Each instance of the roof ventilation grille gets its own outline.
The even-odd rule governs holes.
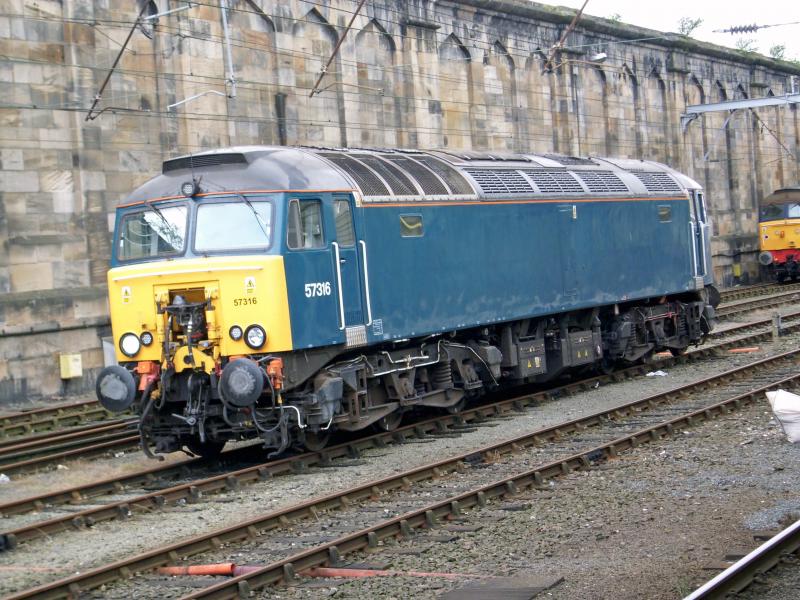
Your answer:
[[[552,193],[584,193],[584,189],[581,185],[570,172],[562,171],[532,171],[527,170],[523,173],[528,176],[534,183],[541,193],[547,194]]]
[[[591,193],[604,193],[619,192],[626,193],[630,191],[625,184],[617,175],[610,171],[576,171],[575,175],[583,181]]]
[[[544,154],[543,157],[566,166],[595,166],[598,164],[591,159],[572,156],[553,154]]]
[[[320,156],[332,162],[347,173],[355,182],[365,196],[389,196],[390,192],[378,176],[370,169],[358,161],[346,155],[339,153],[319,153]]]
[[[421,155],[412,155],[415,160],[406,156],[395,155],[391,154],[384,154],[382,157],[401,168],[417,182],[425,195],[448,195],[449,191],[442,182],[437,175],[417,161]]]
[[[165,174],[169,172],[184,169],[199,168],[205,168],[214,166],[234,164],[247,164],[248,162],[243,153],[221,153],[219,154],[205,154],[193,156],[187,156],[164,161],[162,165],[162,173]]]
[[[681,192],[682,190],[676,181],[668,174],[664,172],[634,172],[633,174],[644,184],[646,189],[651,192]]]

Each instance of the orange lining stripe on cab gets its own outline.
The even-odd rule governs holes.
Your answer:
[[[298,190],[274,189],[272,190],[237,190],[225,191],[205,192],[197,195],[194,197],[200,197],[241,194],[270,193],[308,193],[312,194],[317,193],[353,193],[355,190],[347,189],[338,189]],[[185,195],[174,195],[143,200],[117,205],[117,208],[123,208],[153,202],[157,202],[169,200],[188,199]]]
[[[396,207],[435,206],[499,205],[514,204],[549,203],[559,203],[563,204],[578,203],[645,201],[649,202],[664,201],[689,201],[689,196],[680,196],[678,197],[606,197],[584,198],[570,198],[566,197],[556,198],[494,200],[486,199],[467,201],[429,201],[421,200],[410,202],[379,202],[361,201],[361,206],[365,208]],[[243,190],[208,192],[197,194],[197,197],[218,196],[242,194],[271,193],[345,193],[352,194],[357,190],[339,189],[318,190]],[[118,205],[117,208],[123,208],[153,202],[171,200],[186,199],[186,196],[175,195],[144,200]]]
[[[689,197],[658,197],[636,198],[616,198],[612,197],[573,199],[564,197],[555,199],[550,198],[536,199],[502,200],[485,200],[454,202],[450,201],[442,201],[390,202],[362,202],[362,207],[367,208],[394,207],[435,206],[459,206],[476,205],[521,204],[550,203],[565,204],[611,202],[668,201],[688,201]]]

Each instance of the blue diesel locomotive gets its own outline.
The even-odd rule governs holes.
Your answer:
[[[98,399],[111,410],[137,409],[144,450],[161,453],[187,448],[199,454],[216,454],[227,441],[259,437],[276,453],[293,444],[319,449],[332,431],[397,427],[404,412],[420,406],[456,410],[468,399],[505,385],[546,381],[579,367],[606,367],[638,361],[664,348],[680,354],[711,330],[719,297],[712,284],[708,226],[702,188],[689,178],[661,164],[645,161],[452,151],[366,150],[240,146],[166,160],[162,173],[136,190],[117,210],[109,295],[119,365],[106,368],[97,379]]]

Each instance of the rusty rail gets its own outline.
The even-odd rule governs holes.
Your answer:
[[[494,457],[562,437],[566,432],[584,430],[592,421],[610,419],[644,410],[655,403],[654,396],[613,409],[537,431],[402,473],[276,511],[218,530],[125,559],[10,596],[15,600],[26,598],[59,598],[80,593],[141,572],[172,564],[180,559],[216,549],[225,544],[246,541],[306,518],[314,518],[319,512],[346,508],[356,502],[368,500],[388,491],[408,488],[416,482],[434,478],[458,469],[468,459]],[[514,494],[521,489],[542,484],[548,479],[583,468],[637,446],[672,434],[677,428],[695,425],[743,406],[765,391],[800,380],[800,375],[794,375],[626,436],[567,458],[507,477],[500,481],[457,496],[292,556],[252,573],[199,592],[197,597],[236,597],[241,593],[290,578],[294,571],[335,562],[340,554],[376,545],[383,538],[399,535],[409,535],[414,528],[433,526],[437,520],[465,509],[484,505],[493,498]],[[710,385],[719,380],[740,377],[748,369],[756,369],[781,360],[797,360],[800,350],[793,350],[673,390],[672,394],[682,394]]]

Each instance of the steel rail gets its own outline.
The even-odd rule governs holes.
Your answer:
[[[52,430],[66,426],[80,425],[92,421],[99,421],[114,418],[119,418],[119,414],[114,414],[106,410],[96,400],[73,403],[51,407],[47,407],[7,414],[0,416],[0,438]]]
[[[562,394],[572,393],[577,389],[588,389],[593,383],[639,374],[644,370],[642,366],[631,367],[630,373],[620,372],[607,376],[599,376],[540,392],[471,408],[456,416],[445,415],[405,426],[393,432],[375,434],[330,447],[320,452],[310,452],[224,473],[112,503],[0,533],[0,550],[13,548],[19,543],[67,530],[89,526],[101,521],[127,517],[133,509],[141,507],[151,511],[180,500],[197,501],[202,495],[233,489],[271,477],[293,474],[312,466],[329,464],[332,459],[356,456],[363,450],[402,441],[406,436],[415,437],[446,434],[449,427],[467,424],[500,414],[508,414],[534,403],[547,401]],[[77,486],[0,505],[0,516],[10,516],[69,502],[75,504],[96,496],[123,492],[125,487],[155,482],[157,476],[166,477],[177,472],[187,476],[192,467],[204,464],[198,458],[171,465],[154,467],[119,478],[111,478],[82,486]],[[738,344],[752,341],[753,336],[728,342]],[[721,334],[754,326],[746,324],[721,333]],[[237,449],[223,454],[225,458],[232,459]],[[771,320],[765,320],[763,324],[771,324]]]
[[[767,283],[763,283],[737,288],[731,288],[720,290],[720,295],[722,302],[730,302],[741,299],[746,298],[771,294],[781,291],[796,290],[800,290],[800,283],[789,284]]]
[[[0,470],[5,474],[21,472],[26,472],[55,464],[65,460],[80,458],[92,458],[106,453],[113,450],[120,450],[137,446],[140,440],[138,433],[134,435],[114,433],[114,435],[100,438],[107,441],[94,441],[88,445],[73,449],[22,460],[15,462],[0,464]]]
[[[119,420],[114,422],[68,430],[56,432],[49,432],[11,441],[9,440],[0,445],[0,464],[10,459],[33,456],[44,453],[48,453],[62,448],[66,449],[90,440],[96,440],[98,436],[104,436],[119,432],[131,432],[131,427],[135,427],[135,420]]]
[[[9,447],[30,442],[45,441],[54,439],[64,435],[69,434],[85,432],[99,428],[117,424],[123,422],[122,418],[114,420],[105,421],[79,426],[56,430],[51,430],[24,436],[15,436],[7,438],[0,438],[0,452]]]
[[[755,579],[781,562],[786,556],[798,553],[800,549],[800,520],[796,522],[748,554],[689,595],[683,600],[705,600],[726,598],[747,588]]]
[[[722,305],[717,308],[716,314],[717,318],[723,320],[732,316],[764,308],[768,308],[793,302],[800,298],[800,292],[794,291],[756,299]]]
[[[108,583],[176,562],[180,559],[217,549],[225,544],[251,540],[267,532],[287,527],[305,518],[314,519],[320,512],[346,508],[356,502],[374,499],[386,492],[407,489],[415,482],[441,477],[445,473],[459,470],[467,462],[494,457],[560,438],[572,431],[583,431],[591,423],[617,418],[649,408],[654,396],[615,408],[539,430],[404,472],[278,510],[217,530],[24,591],[8,598],[15,600],[26,598],[57,598],[73,596]],[[440,518],[446,513],[480,504],[497,494],[515,493],[519,488],[543,483],[546,479],[588,466],[600,456],[611,457],[622,451],[672,433],[677,426],[692,425],[742,406],[766,390],[800,380],[798,374],[733,397],[564,459],[512,476],[493,486],[486,486],[415,513],[413,517],[406,516],[346,537],[344,541],[326,544],[282,561],[280,568],[273,565],[237,580],[232,589],[237,593],[239,581],[254,579],[258,585],[280,581],[291,568],[300,569],[325,563],[340,552],[348,552],[377,544],[378,540],[430,522],[427,513]],[[714,381],[741,377],[744,368],[740,367],[675,389],[672,394],[685,395],[690,391],[712,385]],[[798,349],[746,365],[752,369],[783,360],[796,360],[800,354]],[[305,561],[312,556],[312,564]]]
[[[257,589],[283,582],[292,582],[298,572],[314,567],[336,565],[342,555],[377,547],[382,540],[393,537],[412,537],[414,530],[434,528],[437,523],[461,515],[465,511],[484,507],[493,500],[516,496],[522,490],[540,487],[549,480],[592,467],[645,444],[673,436],[676,430],[691,427],[729,413],[753,401],[755,397],[770,389],[800,380],[800,374],[790,377],[690,412],[614,440],[520,473],[513,474],[496,481],[371,526],[272,563],[259,570],[248,573],[184,596],[184,600],[210,599],[217,600],[244,597]]]

